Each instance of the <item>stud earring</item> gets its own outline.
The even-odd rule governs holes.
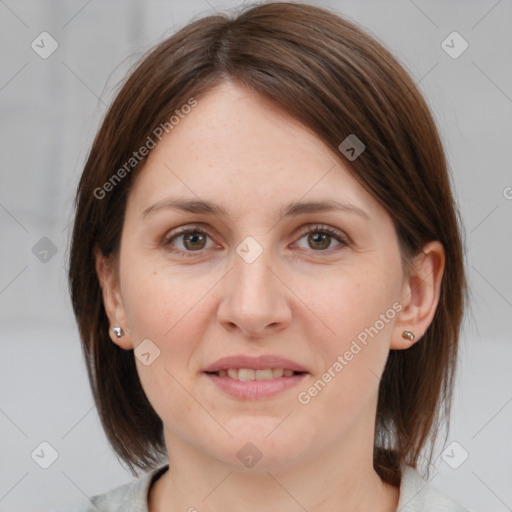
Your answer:
[[[402,332],[402,338],[409,340],[409,341],[413,341],[415,338],[414,334],[410,331],[406,331],[406,330]]]
[[[113,327],[112,330],[115,334],[117,338],[121,338],[124,334],[124,333],[121,327]]]

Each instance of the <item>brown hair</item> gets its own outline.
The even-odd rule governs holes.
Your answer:
[[[391,351],[380,382],[374,449],[374,467],[383,480],[397,486],[400,481],[400,464],[405,463],[417,467],[421,451],[431,442],[430,458],[443,415],[448,422],[460,326],[467,294],[458,213],[453,199],[444,151],[432,115],[410,76],[387,49],[357,26],[328,10],[305,4],[274,2],[246,7],[231,17],[221,14],[196,19],[151,50],[128,78],[115,98],[94,141],[77,190],[76,213],[70,253],[69,284],[92,389],[103,427],[113,448],[135,475],[134,467],[149,469],[158,464],[165,453],[162,422],[148,401],[139,381],[132,351],[123,350],[109,339],[108,322],[95,269],[94,251],[97,247],[106,256],[118,254],[127,194],[144,161],[125,172],[113,190],[99,198],[97,191],[130,160],[134,151],[145,144],[157,126],[167,122],[176,109],[228,78],[269,99],[308,127],[342,158],[337,146],[348,136],[354,133],[367,147],[355,161],[345,163],[355,178],[383,205],[394,221],[405,264],[429,241],[439,240],[447,251],[439,304],[432,322],[421,341],[406,350]]]

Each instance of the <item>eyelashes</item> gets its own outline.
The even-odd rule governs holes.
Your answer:
[[[335,240],[340,244],[333,248],[320,250],[310,249],[314,252],[325,252],[335,250],[348,245],[347,237],[337,230],[329,226],[321,225],[307,225],[299,231],[297,235],[299,241],[307,235],[309,236],[307,242],[309,242],[313,239],[309,237],[317,235],[323,235],[322,242],[325,242],[325,238],[329,241],[328,246],[331,246],[330,241]],[[314,243],[317,243],[316,239]]]
[[[200,245],[209,238],[213,240],[208,230],[198,225],[180,227],[166,235],[162,243],[165,248],[171,252],[186,257],[203,256],[205,252],[213,248],[201,246],[195,251],[194,246]],[[322,256],[326,253],[330,254],[349,245],[348,237],[338,230],[326,225],[315,224],[303,226],[295,235],[297,241],[302,240],[306,235],[308,236],[306,244],[320,244],[322,248],[316,249],[309,247],[303,250],[318,254]],[[183,248],[178,248],[173,245],[173,241],[182,238]],[[332,240],[339,242],[334,248],[330,248]],[[187,249],[187,244],[191,244],[192,249]],[[220,246],[213,244],[218,250]]]
[[[175,248],[172,244],[172,241],[178,238],[190,235],[200,235],[199,239],[200,238],[206,239],[206,237],[210,237],[209,233],[205,229],[195,226],[185,228],[181,228],[177,231],[173,231],[165,238],[164,243],[165,248],[175,253],[181,254],[188,257],[201,254],[207,249],[201,248],[200,250],[190,251]]]

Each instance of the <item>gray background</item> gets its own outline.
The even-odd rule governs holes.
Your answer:
[[[198,0],[182,3],[166,1],[74,1],[0,0],[0,81],[1,137],[0,215],[1,242],[0,289],[0,433],[0,511],[49,511],[132,480],[112,453],[102,432],[92,401],[70,305],[65,272],[73,193],[92,139],[119,80],[140,54],[197,16],[220,11],[241,3]],[[512,250],[512,151],[512,1],[456,1],[397,0],[393,1],[337,1],[313,2],[334,9],[364,26],[397,55],[419,84],[436,117],[446,147],[466,232],[466,257],[473,300],[465,322],[453,417],[448,442],[460,443],[449,453],[451,464],[460,463],[464,448],[470,457],[454,470],[440,456],[443,447],[438,448],[431,482],[474,511],[497,512],[512,510],[512,380],[511,363],[512,276],[510,269]],[[45,440],[58,452],[58,459],[46,470],[39,467],[30,455]],[[441,42],[455,30],[469,43],[469,48],[455,60],[444,51]],[[49,32],[60,46],[45,60],[30,47],[43,30]],[[42,237],[48,237],[58,251],[43,262],[31,250]]]

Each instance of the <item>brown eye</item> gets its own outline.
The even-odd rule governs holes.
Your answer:
[[[172,252],[175,252],[187,256],[193,256],[193,253],[200,253],[207,248],[207,241],[209,237],[208,233],[201,228],[192,226],[193,227],[186,228],[171,232],[163,241],[163,245]]]
[[[204,248],[206,240],[206,235],[201,232],[194,232],[190,233],[182,234],[183,240],[183,244],[187,250],[200,250]]]
[[[331,243],[332,237],[331,235],[316,232],[308,235],[308,242],[312,248],[319,249],[327,249]]]
[[[345,236],[340,232],[328,226],[314,226],[312,229],[311,226],[307,226],[302,232],[299,240],[306,238],[307,247],[303,247],[303,248],[312,250],[316,252],[328,252],[328,249],[337,249],[348,245],[348,242]],[[331,245],[333,240],[339,242],[333,248]]]

